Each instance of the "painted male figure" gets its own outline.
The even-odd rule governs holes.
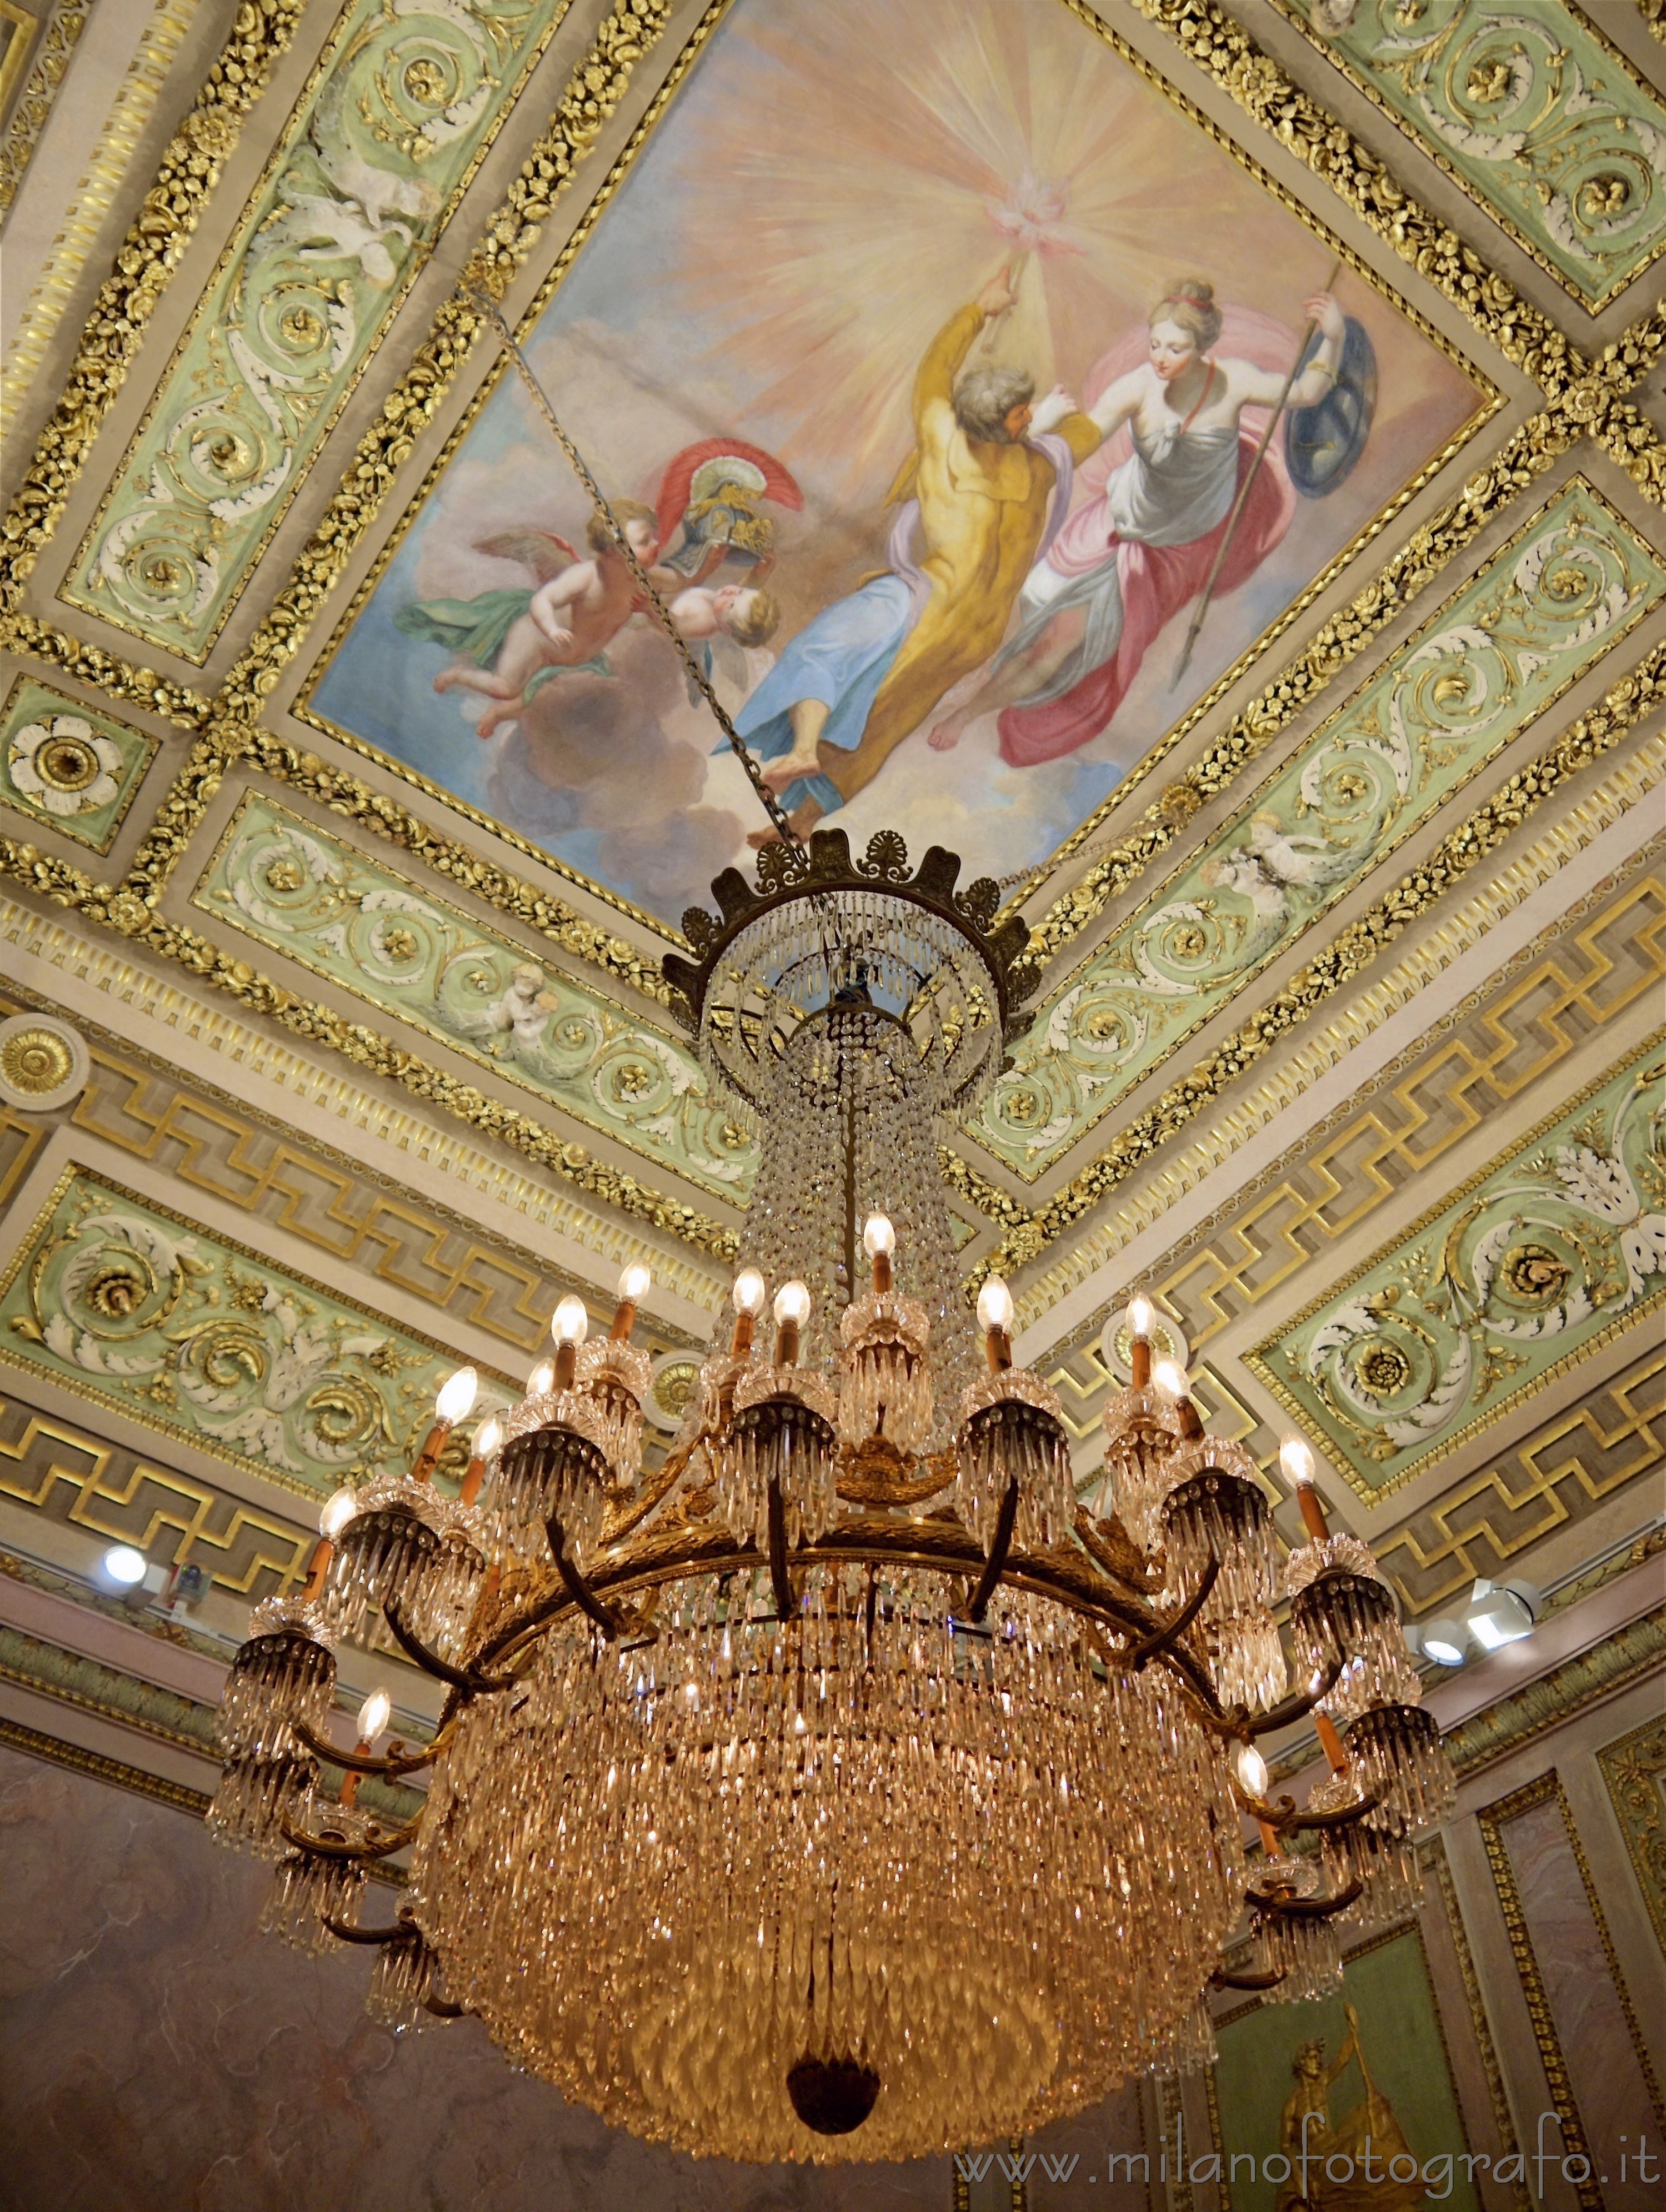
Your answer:
[[[738,730],[761,760],[799,835],[855,796],[952,687],[994,653],[1026,574],[1065,518],[1074,465],[1098,446],[1099,429],[1058,389],[1032,411],[1033,380],[1023,373],[994,366],[964,367],[980,331],[1014,304],[1006,270],[940,331],[921,363],[913,395],[916,447],[893,484],[887,504],[901,506],[890,542],[891,570],[825,610],[792,641],[737,720]],[[913,560],[915,529],[924,539],[923,558]]]

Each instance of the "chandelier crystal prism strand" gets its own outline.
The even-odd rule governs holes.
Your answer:
[[[968,1312],[936,1154],[939,1120],[975,1108],[1000,1066],[1024,927],[937,848],[910,873],[900,837],[883,832],[858,860],[838,831],[764,849],[755,885],[731,869],[683,925],[695,957],[664,963],[709,1079],[760,1127],[763,1151],[732,1298],[669,1455],[644,1468],[641,1409],[650,1365],[630,1336],[648,1272],[628,1269],[607,1335],[569,1297],[521,1402],[482,1424],[457,1498],[433,1479],[448,1431],[471,1409],[472,1372],[451,1378],[412,1470],[331,1500],[307,1591],[257,1607],[221,1708],[225,1772],[209,1818],[218,1838],[277,1862],[264,1927],[301,1947],[376,1946],[370,2009],[395,2027],[472,2012],[513,2062],[637,2135],[743,2160],[897,2159],[997,2141],[1096,2103],[1133,2074],[1207,2063],[1210,1983],[1298,1999],[1337,1986],[1341,1930],[1417,1903],[1413,1836],[1449,1808],[1452,1783],[1383,1579],[1363,1542],[1329,1532],[1305,1444],[1285,1448],[1307,1536],[1280,1568],[1265,1486],[1243,1447],[1207,1434],[1178,1368],[1152,1369],[1150,1302],[1130,1308],[1131,1380],[1104,1410],[1105,1465],[1079,1505],[1059,1400],[1043,1378],[1012,1363],[1012,1297],[992,1278]],[[329,1738],[337,1643],[389,1638],[446,1687],[434,1742],[376,1750],[388,1716],[369,1701],[350,1753]],[[1312,1711],[1331,1771],[1304,1808],[1274,1802],[1256,1740]],[[372,1818],[356,1802],[360,1777],[425,1768],[427,1796],[408,1829]],[[410,1846],[404,1904],[366,1923],[368,1867]],[[1288,1595],[1295,1689],[1272,1608]]]

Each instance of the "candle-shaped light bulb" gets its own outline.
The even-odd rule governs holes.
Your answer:
[[[583,1300],[570,1292],[558,1303],[552,1318],[551,1331],[556,1345],[554,1385],[559,1391],[571,1389],[575,1379],[578,1349],[588,1334],[588,1314]]]
[[[477,1370],[471,1366],[465,1366],[453,1372],[441,1387],[436,1398],[437,1419],[448,1428],[465,1419],[471,1409],[477,1392],[478,1380]]]
[[[749,1352],[752,1346],[756,1321],[763,1310],[768,1290],[764,1277],[755,1267],[742,1268],[733,1281],[731,1296],[735,1316],[732,1336],[731,1354],[738,1356]]]
[[[562,1297],[556,1306],[551,1322],[552,1337],[558,1346],[569,1344],[575,1346],[584,1342],[588,1333],[588,1314],[583,1300],[570,1292]]]
[[[486,1418],[477,1428],[460,1489],[461,1502],[465,1505],[473,1505],[482,1486],[487,1463],[501,1448],[503,1434],[502,1421],[495,1414]]]
[[[1152,1370],[1152,1380],[1157,1389],[1171,1402],[1175,1409],[1181,1436],[1189,1441],[1203,1434],[1201,1420],[1191,1399],[1189,1379],[1184,1369],[1175,1360],[1164,1360],[1158,1363]]]
[[[1284,1437],[1280,1447],[1280,1467],[1287,1480],[1294,1486],[1310,1486],[1316,1479],[1316,1461],[1311,1448],[1304,1438],[1293,1435]]]
[[[867,1218],[862,1231],[862,1245],[872,1267],[872,1288],[876,1294],[884,1294],[891,1291],[893,1256],[896,1246],[895,1226],[886,1215],[877,1212]]]
[[[321,1510],[319,1526],[324,1537],[333,1544],[357,1510],[356,1495],[351,1488],[343,1487],[332,1493]]]
[[[386,1689],[378,1687],[368,1696],[362,1705],[357,1720],[357,1732],[360,1741],[368,1747],[372,1746],[387,1727],[392,1713],[392,1700]]]
[[[1177,1402],[1189,1395],[1189,1382],[1185,1370],[1172,1359],[1166,1359],[1157,1363],[1153,1370],[1152,1381],[1157,1389],[1172,1401]]]
[[[1292,1434],[1282,1439],[1280,1449],[1280,1470],[1293,1486],[1306,1534],[1316,1540],[1327,1539],[1329,1532],[1323,1506],[1315,1486],[1316,1467],[1314,1453],[1304,1438]]]
[[[811,1311],[811,1295],[806,1285],[795,1279],[782,1285],[775,1297],[772,1311],[777,1326],[775,1363],[781,1365],[796,1364],[800,1346],[800,1333]]]
[[[1130,1379],[1134,1387],[1143,1389],[1150,1384],[1152,1372],[1152,1334],[1155,1325],[1156,1315],[1152,1301],[1141,1293],[1136,1293],[1130,1299],[1126,1316],[1130,1339]]]
[[[1005,1280],[993,1274],[983,1282],[976,1303],[977,1319],[985,1334],[986,1356],[991,1373],[1011,1367],[1011,1329],[1014,1314],[1013,1298]]]
[[[652,1279],[650,1270],[643,1264],[637,1262],[627,1266],[622,1272],[617,1286],[618,1302],[610,1331],[610,1339],[619,1341],[629,1340],[635,1322],[637,1305],[650,1286]]]
[[[1240,1741],[1232,1755],[1233,1765],[1237,1781],[1247,1796],[1256,1801],[1264,1801],[1270,1778],[1265,1759],[1252,1741]]]
[[[555,1371],[553,1363],[546,1358],[538,1362],[528,1374],[525,1393],[529,1399],[542,1397],[548,1395],[553,1386]]]

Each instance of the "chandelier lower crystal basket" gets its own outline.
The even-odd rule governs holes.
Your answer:
[[[641,1410],[650,1370],[629,1338],[646,1270],[627,1269],[610,1337],[592,1346],[581,1303],[565,1298],[525,1399],[478,1432],[461,1503],[434,1488],[437,1425],[412,1473],[332,1508],[312,1609],[261,1624],[227,1692],[226,1838],[282,1857],[271,1918],[282,1933],[381,1945],[373,2008],[398,2025],[469,2010],[513,2059],[619,2125],[695,2152],[750,2160],[899,2159],[996,2141],[1093,2104],[1134,2073],[1207,2063],[1213,2040],[1203,1995],[1245,1910],[1244,1808],[1275,1844],[1281,1813],[1245,1791],[1253,1738],[1300,1717],[1364,1655],[1348,1737],[1372,1784],[1323,1814],[1328,1856],[1275,1864],[1250,1923],[1272,1963],[1255,1984],[1329,1985],[1335,1918],[1439,1799],[1439,1735],[1389,1674],[1377,1598],[1325,1612],[1327,1680],[1292,1697],[1273,1613],[1275,1555],[1262,1478],[1243,1449],[1206,1437],[1184,1383],[1152,1387],[1147,1324],[1134,1327],[1134,1385],[1106,1410],[1106,1465],[1078,1492],[1061,1406],[1046,1380],[1012,1361],[1011,1294],[990,1278],[969,1313],[938,1157],[938,1117],[976,1104],[1000,1067],[1022,925],[994,927],[994,886],[956,892],[958,861],[936,850],[910,875],[899,839],[878,837],[860,861],[832,834],[764,854],[756,889],[731,871],[714,886],[721,913],[684,919],[696,958],[666,963],[714,1084],[763,1135],[733,1297],[664,1465],[643,1469]],[[447,1686],[441,1729],[423,1752],[340,1752],[324,1738],[336,1634],[365,1640],[378,1609],[400,1646]],[[319,1800],[319,1757],[391,1775],[429,1768],[401,1918],[384,1929],[346,1926],[334,1863],[368,1864],[408,1838]],[[1383,1847],[1330,1839],[1368,1819]]]

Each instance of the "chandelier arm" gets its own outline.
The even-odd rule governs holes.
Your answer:
[[[471,2008],[431,1995],[424,2000],[424,2008],[431,2014],[437,2018],[447,2020],[468,2016]]]
[[[303,1720],[290,1723],[298,1739],[314,1755],[335,1765],[361,1775],[399,1776],[416,1772],[428,1765],[448,1747],[453,1730],[448,1726],[440,1730],[431,1742],[416,1753],[392,1753],[381,1757],[342,1750],[327,1738],[314,1733]]]
[[[999,1508],[989,1552],[968,1609],[968,1618],[974,1623],[982,1623],[989,1602],[1001,1578],[1009,1555],[1018,1504],[1018,1483],[1015,1480],[1009,1481]]]
[[[1252,1889],[1248,1893],[1258,1910],[1286,1918],[1303,1920],[1325,1920],[1339,1915],[1358,1900],[1364,1892],[1364,1881],[1357,1877],[1333,1896],[1322,1899],[1271,1898]]]
[[[1276,1987],[1287,1978],[1286,1969],[1271,1972],[1235,1972],[1220,1966],[1210,1975],[1210,1985],[1217,1990],[1261,1992]]]
[[[618,1522],[605,1528],[602,1541],[611,1547],[633,1533],[670,1492],[689,1462],[697,1444],[705,1440],[703,1434],[690,1440],[687,1444],[672,1449],[650,1483],[642,1486]]]
[[[1122,1663],[1140,1672],[1151,1660],[1171,1650],[1198,1615],[1212,1591],[1221,1571],[1221,1560],[1212,1551],[1192,1596],[1158,1631],[1122,1656]]]
[[[559,1519],[552,1515],[546,1524],[546,1534],[555,1565],[569,1595],[581,1612],[599,1627],[607,1643],[617,1641],[623,1622],[618,1611],[602,1603],[567,1553],[565,1532]]]
[[[356,1844],[325,1837],[313,1837],[285,1823],[281,1826],[283,1838],[296,1848],[322,1857],[356,1861],[378,1860],[391,1856],[416,1839],[421,1826],[421,1811],[408,1824],[379,1841]]]
[[[491,325],[511,358],[520,377],[608,530],[637,587],[648,599],[660,625],[678,654],[689,679],[698,688],[733,752],[741,763],[759,800],[782,842],[802,860],[805,850],[784,810],[763,781],[762,773],[716,695],[709,678],[672,621],[662,599],[575,443],[561,425],[550,403],[501,309],[486,294],[464,287],[462,295],[466,304]]]
[[[341,1921],[331,1914],[322,1915],[322,1923],[331,1934],[344,1942],[366,1946],[382,1946],[409,1936],[416,1923],[408,1907],[402,1907],[395,1923],[384,1929],[365,1929]]]
[[[767,1492],[768,1560],[777,1616],[783,1623],[796,1617],[797,1600],[787,1562],[785,1507],[778,1480],[770,1480]]]
[[[1274,1801],[1257,1798],[1244,1790],[1235,1777],[1229,1774],[1229,1781],[1234,1797],[1241,1808],[1259,1822],[1280,1833],[1289,1832],[1296,1817],[1296,1802],[1292,1796],[1286,1794]]]
[[[1086,1510],[1079,1506],[1074,1516],[1074,1531],[1079,1540],[1099,1568],[1113,1581],[1142,1596],[1143,1591],[1135,1590],[1123,1570],[1117,1565],[1115,1555],[1099,1537]]]
[[[383,1605],[383,1615],[388,1629],[408,1657],[424,1672],[468,1696],[492,1693],[514,1686],[514,1678],[510,1676],[489,1676],[475,1669],[455,1668],[429,1649],[403,1622],[396,1598],[390,1597]]]
[[[866,1518],[837,1526],[797,1554],[806,1565],[847,1559],[873,1567],[910,1567],[950,1577],[982,1570],[988,1563],[971,1535],[957,1522],[939,1518],[903,1525]],[[754,1544],[739,1545],[721,1526],[655,1533],[636,1553],[597,1563],[586,1581],[592,1595],[605,1601],[606,1594],[687,1580],[699,1575],[751,1571],[764,1563]],[[1009,1555],[1002,1572],[1011,1586],[1048,1599],[1135,1644],[1146,1639],[1151,1615],[1084,1567],[1065,1566],[1055,1553],[1034,1559],[1020,1553]],[[507,1687],[514,1677],[483,1676],[484,1668],[509,1667],[577,1601],[564,1586],[547,1592],[494,1637],[477,1656],[477,1665],[489,1688]],[[1201,1723],[1219,1735],[1237,1738],[1244,1733],[1243,1721],[1224,1711],[1203,1665],[1184,1648],[1172,1644],[1153,1655],[1176,1677]],[[667,1536],[676,1539],[676,1548],[653,1556]]]
[[[1257,1718],[1245,1718],[1242,1726],[1232,1732],[1249,1735],[1251,1738],[1275,1733],[1311,1712],[1334,1688],[1342,1672],[1343,1660],[1340,1656],[1330,1662],[1315,1686],[1308,1692],[1290,1697]]]
[[[1289,1821],[1292,1832],[1338,1832],[1357,1825],[1383,1803],[1381,1793],[1373,1792],[1362,1798],[1358,1804],[1328,1812],[1302,1811]]]

